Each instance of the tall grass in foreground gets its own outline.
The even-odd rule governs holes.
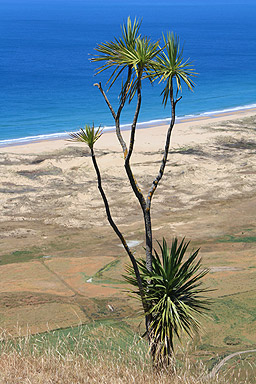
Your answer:
[[[102,327],[97,330],[101,332],[99,338],[94,335],[88,337],[87,331],[82,328],[76,337],[70,333],[52,339],[52,333],[16,338],[12,337],[4,332],[0,335],[0,383],[17,384],[54,384],[70,384],[97,383],[101,384],[132,383],[140,384],[144,383],[165,384],[212,384],[245,383],[244,379],[241,383],[237,378],[227,381],[222,376],[210,379],[207,371],[202,362],[192,363],[185,352],[180,352],[178,361],[170,368],[156,371],[151,365],[150,358],[145,351],[145,345],[143,341],[134,340],[126,351],[115,345],[111,341],[124,335],[115,330]],[[102,349],[102,340],[106,340],[107,349]]]

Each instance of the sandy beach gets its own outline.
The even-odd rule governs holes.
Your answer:
[[[256,108],[230,113],[224,113],[210,117],[199,117],[176,124],[173,133],[168,162],[165,174],[153,201],[153,217],[160,217],[170,212],[183,211],[210,202],[217,203],[232,197],[253,196],[255,188],[255,122]],[[1,221],[2,225],[6,222],[34,222],[39,221],[45,224],[56,224],[62,227],[89,228],[106,225],[104,209],[99,195],[94,171],[88,150],[85,145],[69,142],[65,140],[53,140],[0,148],[1,164]],[[126,179],[121,150],[114,132],[106,132],[97,143],[95,148],[98,161],[102,173],[104,186],[111,202],[114,215],[119,223],[127,222],[127,214],[132,224],[141,220],[138,204]],[[132,159],[133,171],[145,194],[158,171],[165,140],[167,125],[137,130],[135,147]],[[127,143],[129,139],[129,131],[124,131],[123,135]],[[10,237],[5,230],[1,237]],[[126,207],[125,213],[121,211],[121,206]]]
[[[33,332],[76,324],[78,320],[84,322],[103,316],[127,316],[133,312],[129,299],[123,300],[121,278],[127,258],[106,218],[89,152],[85,145],[61,140],[54,140],[0,148],[0,198],[1,204],[0,231],[0,311],[1,319],[0,324],[13,331],[18,320],[24,325],[29,324]],[[191,239],[193,246],[200,246],[204,264],[213,272],[208,279],[210,286],[220,286],[213,296],[244,294],[249,291],[255,292],[254,254],[253,242],[242,239],[254,239],[256,235],[255,219],[256,215],[256,150],[255,132],[256,124],[256,109],[219,114],[179,122],[174,128],[165,174],[153,199],[152,214],[154,240],[161,240],[163,236],[170,242],[174,235]],[[138,203],[132,192],[124,170],[122,153],[114,131],[104,134],[94,147],[102,176],[104,188],[110,202],[113,217],[128,240],[139,244],[134,249],[137,255],[143,254],[144,231],[142,217]],[[135,148],[132,157],[132,169],[142,190],[146,193],[159,169],[167,126],[158,126],[137,130]],[[118,309],[112,315],[107,308],[109,304]],[[123,131],[125,141],[129,140],[129,131]],[[99,310],[99,297],[106,311],[102,316],[102,304]],[[49,324],[49,310],[52,315]],[[235,239],[231,245],[227,241]]]

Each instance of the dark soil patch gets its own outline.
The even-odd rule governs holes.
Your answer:
[[[26,177],[30,179],[35,179],[41,176],[48,175],[56,176],[62,174],[62,172],[61,168],[55,167],[48,169],[31,170],[31,171],[26,170],[22,171],[18,171],[17,173],[22,176]]]

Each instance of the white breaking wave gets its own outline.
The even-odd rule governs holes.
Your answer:
[[[19,145],[25,144],[38,141],[60,139],[64,139],[69,137],[69,133],[64,132],[62,133],[45,134],[34,136],[30,136],[21,138],[13,139],[0,140],[0,146]],[[181,120],[183,121],[187,119],[195,118],[205,116],[212,116],[228,112],[232,112],[246,110],[256,108],[256,104],[249,104],[251,105],[246,105],[229,108],[199,113],[200,114],[192,114],[181,116],[176,116],[176,121],[178,124]],[[170,117],[168,118],[151,120],[137,123],[137,128],[146,128],[150,126],[154,126],[158,124],[164,124],[170,122]],[[115,126],[106,126],[102,128],[106,131],[113,131],[115,128]],[[125,130],[130,129],[131,124],[124,124],[120,127]]]
[[[32,142],[47,140],[55,139],[68,138],[68,133],[56,133],[52,134],[46,134],[34,136],[29,136],[21,138],[13,139],[0,140],[0,146],[16,145],[20,145],[25,144]]]

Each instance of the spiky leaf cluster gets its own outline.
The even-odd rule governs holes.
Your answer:
[[[142,37],[139,31],[141,23],[135,18],[133,25],[129,16],[126,23],[128,24],[122,26],[122,35],[120,38],[116,38],[112,41],[98,44],[96,48],[98,55],[95,55],[92,59],[93,62],[104,62],[104,64],[98,68],[97,73],[98,74],[108,69],[113,70],[108,80],[109,88],[113,85],[118,78],[127,70],[127,77],[126,81],[122,81],[122,90],[120,94],[123,95],[123,90],[127,88],[130,101],[131,101],[142,78],[145,74],[149,76],[153,69],[153,61],[160,51],[159,42],[153,42],[147,37]]]
[[[158,40],[154,42],[147,37],[140,34],[141,21],[136,19],[132,22],[129,16],[126,23],[121,28],[121,37],[116,38],[112,41],[98,44],[96,48],[97,54],[92,59],[93,62],[104,62],[97,70],[97,74],[108,69],[112,70],[111,74],[108,80],[109,88],[113,85],[120,76],[122,76],[120,96],[129,95],[129,101],[131,101],[143,78],[147,78],[152,82],[156,80],[160,83],[166,83],[162,92],[163,98],[163,104],[166,105],[173,91],[173,79],[176,83],[177,93],[182,90],[182,81],[186,84],[191,91],[194,85],[191,77],[196,75],[193,65],[189,60],[184,60],[183,55],[183,49],[180,45],[180,41],[178,36],[169,32],[163,36],[164,45],[161,47]]]
[[[85,143],[90,147],[88,148],[93,149],[93,147],[96,141],[101,137],[103,129],[99,127],[96,131],[94,125],[90,126],[91,125],[86,125],[84,129],[80,127],[80,131],[75,133],[71,133],[69,134],[70,138],[69,141],[81,142]]]
[[[175,335],[179,338],[184,330],[188,335],[192,336],[193,332],[198,330],[200,326],[197,316],[207,310],[210,302],[203,294],[209,290],[201,287],[201,279],[207,274],[208,270],[201,268],[201,259],[197,259],[199,249],[192,253],[184,260],[189,243],[183,239],[179,245],[176,237],[172,243],[170,251],[164,238],[161,246],[159,242],[161,254],[159,255],[156,250],[152,260],[152,272],[147,270],[145,260],[139,260],[138,263],[144,287],[145,299],[151,315],[150,333],[153,337],[154,343],[153,347],[156,360],[160,357],[169,356],[174,347],[173,340]],[[137,296],[139,295],[137,282],[132,268],[127,266],[125,280],[137,288],[131,292]]]
[[[116,38],[112,41],[98,44],[95,50],[99,53],[90,60],[93,62],[103,62],[104,64],[100,66],[97,70],[97,74],[98,74],[106,70],[111,69],[112,71],[111,75],[108,80],[109,88],[110,88],[125,69],[130,69],[129,64],[126,59],[126,56],[129,56],[129,51],[134,51],[135,47],[136,40],[140,37],[139,30],[141,22],[135,19],[133,25],[130,18],[128,17],[126,26],[124,23],[121,29],[122,35],[120,38]]]
[[[162,50],[156,58],[154,65],[154,73],[153,77],[161,82],[166,82],[165,87],[162,92],[163,98],[163,104],[166,105],[170,97],[170,93],[172,88],[172,82],[174,78],[176,81],[177,92],[182,90],[182,80],[191,91],[194,86],[194,82],[190,78],[196,75],[196,73],[192,64],[189,60],[184,61],[183,56],[183,48],[180,47],[180,41],[178,36],[172,33],[168,32],[166,36],[163,35],[165,50]]]

